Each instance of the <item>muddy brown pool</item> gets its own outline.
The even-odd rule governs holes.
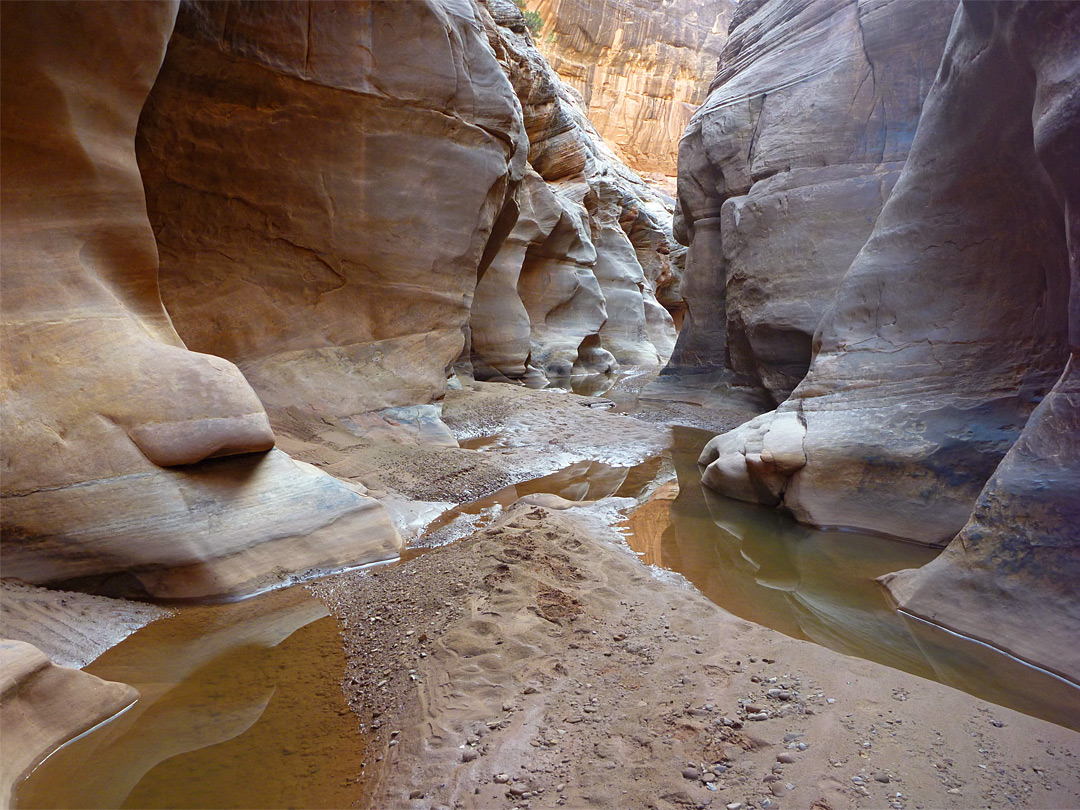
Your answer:
[[[726,499],[701,486],[697,457],[712,433],[677,426],[674,430],[672,455],[679,486],[651,500],[627,521],[628,541],[645,563],[679,572],[714,602],[732,613],[795,638],[812,641],[842,653],[864,658],[943,683],[991,701],[1080,731],[1080,689],[1050,673],[1028,665],[996,649],[894,610],[876,579],[883,574],[927,564],[940,550],[859,532],[818,530],[801,525],[774,510]]]

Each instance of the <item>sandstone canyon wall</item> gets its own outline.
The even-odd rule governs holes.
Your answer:
[[[865,245],[858,252],[817,330],[810,372],[780,408],[712,441],[702,456],[706,484],[734,497],[782,506],[806,523],[861,527],[927,543],[943,543],[960,533],[941,557],[923,569],[888,578],[887,584],[905,611],[1004,648],[1019,657],[1080,682],[1080,655],[1071,643],[1080,614],[1075,584],[1080,573],[1080,410],[1075,367],[1079,309],[1076,244],[1080,154],[1080,15],[1075,4],[964,3],[956,13],[940,71],[926,100],[909,158]],[[709,163],[719,175],[726,163]]]
[[[536,37],[538,46],[560,77],[581,96],[584,110],[599,133],[628,165],[642,174],[675,177],[678,141],[694,111],[705,99],[735,6],[731,0],[678,0],[660,3],[655,0],[526,0],[527,9],[539,15],[544,25]]]
[[[524,124],[529,140],[529,171],[516,196],[520,215],[511,233],[477,287],[471,324],[471,356],[475,374],[482,379],[522,379],[532,384],[548,379],[613,371],[621,366],[658,366],[667,360],[675,341],[673,319],[657,300],[657,290],[670,292],[678,272],[674,265],[680,251],[670,232],[671,205],[620,161],[600,138],[571,94],[534,45],[520,10],[508,0],[489,0],[485,5],[493,15],[492,44],[521,102]]]
[[[542,374],[611,370],[619,363],[659,365],[669,354],[675,333],[618,218],[648,189],[626,170],[613,170],[559,96],[559,84],[530,42],[520,11],[510,3],[418,2],[243,4],[224,2],[185,2],[162,69],[139,124],[138,149],[153,227],[160,247],[162,296],[179,332],[191,347],[234,360],[271,411],[289,407],[334,417],[429,401],[443,392],[448,372],[470,336],[469,355],[480,378],[540,380]],[[522,272],[530,244],[551,260]],[[602,174],[610,174],[616,200],[601,200]],[[668,212],[650,197],[659,234]],[[558,194],[543,183],[567,179]]]
[[[157,250],[147,216],[134,147],[137,119],[165,52],[177,11],[172,3],[19,3],[3,4],[2,192],[3,398],[0,407],[3,436],[3,574],[37,583],[66,582],[115,593],[194,598],[247,591],[280,582],[283,573],[393,557],[401,543],[382,506],[353,489],[278,452],[263,406],[233,363],[187,350],[175,332],[157,294]]]
[[[813,334],[844,273],[866,240],[908,154],[921,108],[940,60],[955,3],[861,0],[775,0],[739,5],[708,99],[694,116],[681,142],[676,237],[690,248],[681,290],[690,310],[671,363],[673,369],[701,374],[708,384],[733,385],[756,391],[777,404],[789,395],[809,367]]]

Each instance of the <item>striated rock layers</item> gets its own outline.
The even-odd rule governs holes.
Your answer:
[[[139,127],[138,152],[160,255],[162,295],[179,332],[190,346],[235,361],[271,412],[293,407],[324,416],[346,416],[437,399],[471,329],[470,355],[480,378],[542,380],[539,372],[606,371],[621,363],[661,365],[673,345],[674,327],[652,293],[669,265],[663,202],[591,139],[587,123],[559,97],[560,85],[531,43],[520,11],[507,0],[486,3],[416,0],[398,3],[364,2],[279,4],[186,2]],[[636,248],[628,218],[648,234]],[[642,261],[656,270],[647,278]]]
[[[264,408],[233,363],[187,350],[173,329],[157,293],[157,251],[147,217],[134,148],[137,117],[161,63],[177,10],[171,3],[46,3],[3,4],[2,193],[3,395],[0,406],[2,420],[3,574],[36,583],[70,583],[115,593],[181,597],[213,596],[264,587],[280,581],[285,572],[393,557],[401,543],[382,507],[351,488],[277,451]]]
[[[417,0],[409,2],[273,3],[184,2],[163,67],[140,121],[138,147],[152,225],[161,251],[161,294],[178,330],[190,347],[235,361],[269,408],[298,407],[330,415],[344,415],[427,401],[443,392],[448,369],[461,351],[478,273],[483,271],[489,242],[497,248],[512,217],[513,191],[524,171],[527,145],[517,98],[488,44],[482,13],[475,4]]]
[[[695,109],[705,100],[709,81],[715,72],[735,4],[730,0],[677,0],[660,3],[655,0],[526,0],[526,6],[544,22],[537,39],[538,46],[561,78],[581,96],[585,112],[600,134],[635,172],[672,177],[676,174],[677,144]]]
[[[775,0],[740,5],[707,100],[694,116],[681,142],[676,237],[690,248],[681,290],[690,310],[671,364],[674,371],[700,373],[709,382],[748,388],[776,404],[788,396],[809,368],[814,333],[845,272],[867,238],[908,154],[921,108],[941,57],[956,2],[853,0]]]
[[[1031,123],[1035,151],[1055,190],[1069,245],[1069,360],[1059,380],[1030,417],[1021,435],[987,483],[966,526],[939,557],[924,568],[892,576],[886,583],[904,611],[1003,647],[1019,657],[1080,683],[1080,650],[1075,642],[1080,620],[1080,598],[1076,585],[1080,578],[1080,5],[1030,2],[996,8],[966,3],[958,22],[950,60],[943,68],[943,93],[955,82],[958,88],[951,101],[956,117],[996,99],[1002,75],[1027,77],[1008,112],[1009,117]],[[970,149],[981,148],[986,130],[964,131]],[[1055,278],[1048,294],[1063,296],[1068,280]],[[960,135],[959,116],[949,132]]]
[[[673,244],[670,229],[671,206],[621,162],[596,133],[566,87],[535,48],[520,10],[508,0],[487,0],[494,23],[491,42],[519,98],[529,142],[529,167],[515,198],[519,211],[516,223],[477,286],[471,322],[471,360],[478,379],[522,379],[528,383],[610,371],[620,366],[659,366],[668,359],[676,336],[672,318],[657,299],[657,291],[670,304],[676,297],[678,246]]]

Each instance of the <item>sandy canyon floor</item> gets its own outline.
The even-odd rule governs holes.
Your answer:
[[[447,808],[832,808],[1080,808],[1080,734],[924,679],[785,636],[724,612],[680,578],[643,565],[615,527],[625,514],[652,496],[670,497],[673,474],[664,456],[670,423],[723,431],[747,414],[667,404],[629,414],[606,411],[600,399],[493,384],[467,384],[444,402],[442,418],[464,449],[425,413],[350,427],[277,413],[274,421],[284,450],[363,486],[390,505],[399,526],[421,546],[456,540],[436,548],[413,551],[397,564],[336,575],[305,586],[327,605],[338,624],[347,657],[343,688],[364,752],[355,768],[370,807]],[[431,531],[432,520],[451,505],[500,492],[489,511]],[[106,637],[110,611],[82,609],[70,625]],[[5,624],[31,624],[42,610],[13,612],[19,589],[7,590]],[[522,482],[594,461],[539,488]],[[616,475],[595,462],[637,471]]]

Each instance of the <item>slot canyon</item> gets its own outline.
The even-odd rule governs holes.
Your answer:
[[[3,808],[607,808],[611,810],[909,810],[1080,807],[1080,0],[0,0],[0,646]]]

